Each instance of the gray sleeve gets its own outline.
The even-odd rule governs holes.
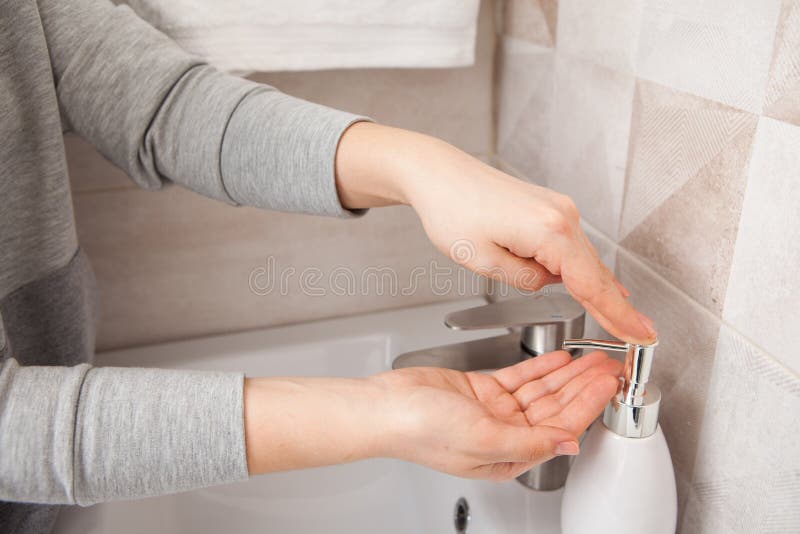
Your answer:
[[[114,6],[105,0],[40,0],[40,10],[50,52],[59,103],[65,125],[87,139],[105,156],[128,173],[143,188],[157,189],[170,180],[207,196],[235,204],[324,215],[349,216],[358,213],[341,208],[335,186],[334,162],[337,145],[343,132],[354,122],[367,119],[294,98],[269,87],[219,72],[183,51],[171,40],[137,17],[127,6]]]
[[[239,480],[247,478],[243,420],[242,374],[233,373],[124,368],[93,368],[85,364],[73,367],[43,366],[19,366],[15,359],[8,359],[0,368],[0,500],[87,505],[114,499],[150,496]]]

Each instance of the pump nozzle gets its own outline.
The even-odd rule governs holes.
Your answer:
[[[647,345],[634,344],[618,341],[586,339],[568,339],[563,342],[563,349],[594,349],[620,351],[626,352],[623,373],[618,392],[606,408],[603,420],[606,427],[618,434],[627,437],[647,437],[655,432],[658,422],[658,413],[661,395],[660,390],[654,385],[647,385],[652,367],[655,348],[659,342]]]

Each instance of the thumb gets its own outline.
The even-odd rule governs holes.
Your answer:
[[[560,455],[576,455],[579,451],[579,445],[575,436],[567,430],[553,426],[539,425],[533,427],[523,426],[503,425],[507,427],[503,432],[503,440],[507,445],[502,461],[538,464]]]

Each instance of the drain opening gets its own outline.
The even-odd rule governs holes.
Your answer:
[[[461,497],[456,503],[454,511],[454,523],[456,534],[465,534],[471,519],[469,504],[465,498]]]

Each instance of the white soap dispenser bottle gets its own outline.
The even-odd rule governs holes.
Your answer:
[[[619,391],[606,408],[602,420],[594,423],[581,443],[581,452],[573,464],[566,481],[562,502],[562,534],[675,534],[677,519],[677,497],[674,473],[668,446],[658,421],[658,415],[661,393],[655,385],[647,384],[653,361],[655,345],[637,345],[614,341],[586,340],[565,340],[564,348],[591,348],[626,352],[625,365]]]

